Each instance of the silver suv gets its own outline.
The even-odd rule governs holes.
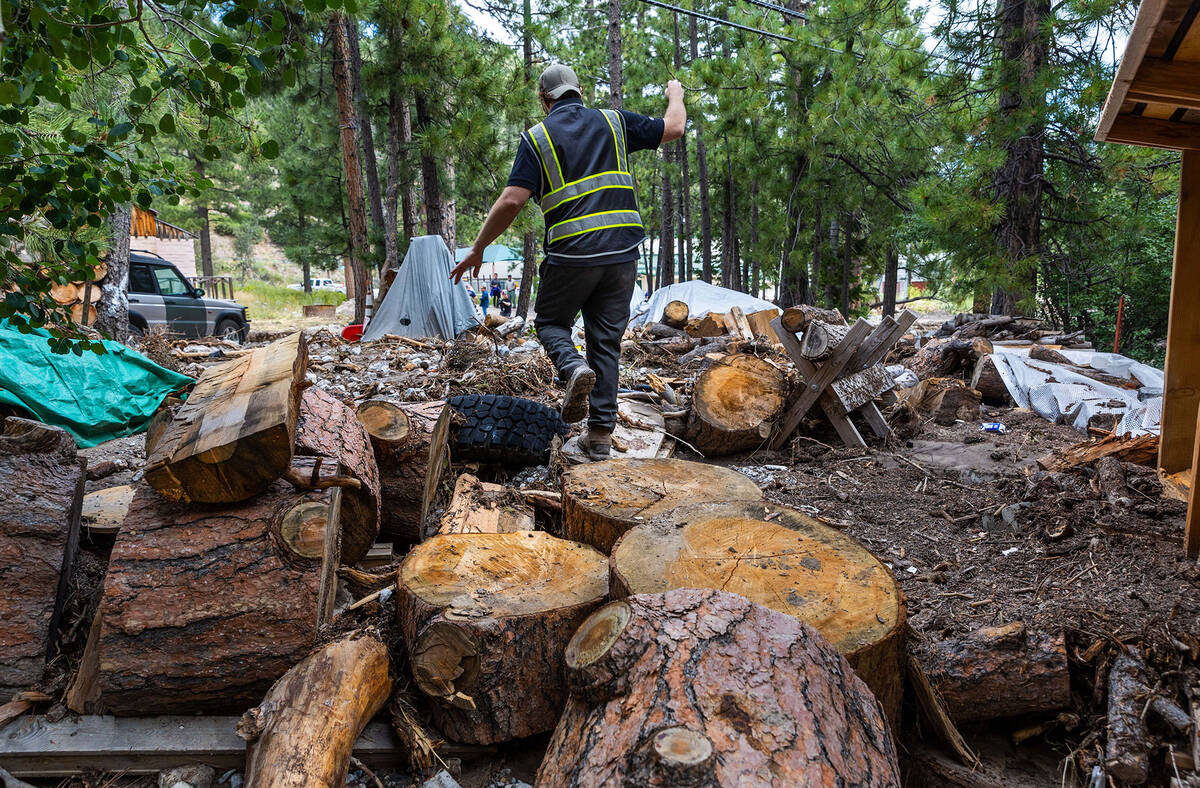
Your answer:
[[[249,324],[246,307],[234,301],[205,298],[203,290],[193,287],[170,261],[145,253],[130,253],[130,261],[128,298],[130,326],[134,334],[144,334],[150,327],[165,326],[171,333],[187,337],[201,337],[212,336],[245,342],[249,332]]]

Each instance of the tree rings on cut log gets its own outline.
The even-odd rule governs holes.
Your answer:
[[[734,354],[719,360],[708,367],[697,379],[692,399],[692,409],[689,426],[692,441],[705,456],[725,455],[758,448],[769,438],[786,399],[786,379],[783,372],[768,362],[750,354]]]
[[[711,588],[736,593],[762,605],[803,620],[821,632],[847,659],[881,702],[890,721],[897,722],[902,696],[902,631],[906,616],[903,596],[890,572],[857,541],[796,510],[760,502],[717,502],[679,507],[627,532],[615,545],[610,559],[614,597],[684,588]]]
[[[673,300],[667,304],[664,310],[661,322],[666,325],[678,329],[682,329],[686,327],[689,317],[689,307],[687,303],[679,300]]]
[[[634,459],[630,460],[612,460],[576,466],[567,470],[562,478],[564,536],[593,546],[607,554],[626,531],[658,515],[686,504],[707,501],[761,501],[762,493],[755,483],[742,474],[722,467],[676,459]]]
[[[836,786],[900,786],[897,756],[891,734],[869,690],[827,640],[802,621],[754,603],[736,594],[708,589],[679,589],[660,594],[636,595],[605,606],[584,621],[569,643],[565,656],[571,696],[549,744],[535,782],[538,788],[577,786]]]
[[[590,547],[539,532],[527,531],[508,534],[451,534],[435,536],[415,547],[402,564],[398,582],[398,613],[416,684],[430,699],[434,723],[446,738],[466,743],[489,744],[532,735],[553,728],[567,695],[562,654],[575,628],[608,596],[608,567],[604,557]]]

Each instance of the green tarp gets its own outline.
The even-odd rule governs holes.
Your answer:
[[[135,434],[145,429],[150,418],[166,396],[192,383],[192,379],[157,365],[144,356],[116,342],[104,341],[107,353],[100,355],[86,350],[82,356],[51,353],[44,330],[23,334],[0,321],[0,405],[16,406],[29,412],[40,422],[61,427],[71,433],[80,447],[89,447],[114,438]]]

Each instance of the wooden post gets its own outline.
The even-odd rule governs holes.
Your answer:
[[[1200,311],[1194,303],[1196,293],[1200,291],[1200,150],[1184,150],[1182,159],[1167,347],[1159,465],[1164,473],[1176,473],[1187,469],[1192,459],[1195,440],[1197,410],[1200,403]]]
[[[1196,468],[1200,466],[1200,413],[1198,413],[1196,423],[1194,427],[1195,435],[1195,443],[1193,448],[1192,471],[1185,535],[1185,548],[1189,558],[1200,558],[1200,487],[1197,483],[1196,474]]]

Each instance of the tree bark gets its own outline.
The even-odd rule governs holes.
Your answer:
[[[345,784],[354,744],[368,722],[387,702],[392,686],[388,649],[375,633],[360,630],[349,634],[311,654],[285,674],[273,685],[259,705],[244,714],[237,727],[238,735],[247,740],[246,784],[263,788],[337,788]]]
[[[613,460],[574,467],[567,470],[562,476],[563,534],[565,538],[589,544],[607,554],[626,531],[657,515],[687,503],[719,500],[726,501],[759,501],[763,492],[747,477],[735,471],[717,466],[675,459],[635,459],[631,460]]]
[[[362,61],[359,43],[359,34],[357,20],[352,16],[346,16],[346,28],[350,57],[349,65],[359,134],[363,155],[363,165],[366,177],[368,203],[373,226],[380,235],[386,232],[383,205],[378,175],[378,165],[370,116],[361,82]]]
[[[706,458],[757,449],[768,440],[783,409],[787,394],[786,378],[782,372],[771,364],[750,354],[733,354],[713,363],[696,380],[688,426],[689,439]]]
[[[445,180],[442,190],[442,235],[452,256],[456,253],[456,242],[457,222],[456,203],[454,198],[455,180],[455,161],[453,156],[444,156]]]
[[[812,272],[812,277],[809,287],[808,298],[802,303],[815,305],[822,290],[822,256],[824,244],[823,240],[824,228],[821,206],[817,205],[813,231]]]
[[[1145,664],[1138,654],[1124,646],[1113,662],[1109,675],[1107,715],[1108,727],[1105,762],[1108,772],[1122,784],[1140,785],[1148,781],[1150,768],[1149,759],[1151,744],[1143,710],[1151,694],[1147,680]]]
[[[390,86],[388,96],[388,122],[387,151],[388,157],[385,178],[385,191],[383,211],[383,226],[385,253],[384,272],[398,269],[400,262],[398,239],[398,210],[400,201],[402,148],[401,140],[404,109],[404,102],[396,88]]]
[[[427,137],[433,124],[426,97],[418,95],[415,100],[417,113],[417,124],[423,135],[421,147],[421,169],[423,192],[423,205],[425,213],[425,231],[427,235],[443,235],[444,226],[442,212],[442,201],[440,177],[437,162]]]
[[[419,198],[416,182],[416,171],[412,163],[413,132],[412,127],[411,106],[407,98],[401,98],[400,130],[402,155],[402,177],[405,183],[402,192],[402,206],[403,228],[406,238],[410,240],[417,235],[419,226],[418,210]]]
[[[195,212],[200,223],[199,243],[201,275],[205,277],[214,277],[214,270],[211,245],[211,232],[209,216],[209,207],[206,200],[196,204]],[[203,178],[205,173],[205,160],[189,153],[189,157],[193,163],[197,175]],[[308,287],[307,276],[305,286]]]
[[[326,30],[333,44],[332,72],[337,99],[340,143],[342,155],[349,229],[349,258],[354,290],[355,309],[354,322],[361,325],[365,319],[365,306],[369,283],[365,265],[368,247],[362,176],[356,127],[357,123],[354,102],[354,94],[350,73],[350,54],[346,33],[345,14],[336,10],[331,14]]]
[[[614,599],[632,594],[657,593],[683,587],[719,589],[742,595],[751,601],[810,623],[835,646],[872,690],[893,726],[898,725],[903,691],[902,666],[906,613],[903,595],[887,568],[859,543],[800,511],[758,501],[696,503],[659,514],[626,533],[613,548],[610,564]]]
[[[703,786],[754,784],[800,786],[900,786],[896,749],[876,700],[838,652],[810,626],[795,618],[757,605],[738,595],[719,591],[689,589],[633,596],[606,606],[587,619],[569,643],[565,657],[572,696],[551,740],[535,781],[538,788],[580,785]]]
[[[622,53],[621,4],[620,0],[607,0],[607,20],[608,63],[610,96],[610,109],[619,110],[623,108],[623,60]]]
[[[829,309],[803,304],[785,308],[782,315],[782,322],[785,329],[794,333],[803,332],[810,323],[817,322],[840,326],[847,326],[846,321],[840,312],[833,309]]]
[[[697,155],[697,173],[699,192],[701,235],[702,281],[713,283],[711,210],[709,196],[709,178],[707,160],[707,153],[704,136],[704,120],[702,112],[697,112],[694,121]],[[689,15],[689,52],[692,62],[698,60],[698,35],[696,18]]]
[[[844,224],[843,253],[840,290],[840,310],[843,315],[850,315],[850,290],[853,235],[853,223],[848,217]]]
[[[831,324],[816,319],[807,323],[800,347],[801,356],[811,361],[820,361],[830,357],[849,333],[849,328],[844,324]]]
[[[523,318],[528,318],[529,309],[532,301],[531,297],[537,269],[536,250],[536,236],[533,230],[526,232],[523,239],[523,261],[522,274],[518,296],[517,315]]]
[[[672,149],[668,147],[663,149],[662,162],[662,195],[661,206],[662,216],[659,245],[658,287],[663,287],[674,283],[674,202],[671,172],[671,163]]]
[[[404,560],[397,585],[397,615],[410,656],[415,683],[429,698],[434,725],[450,740],[488,745],[552,730],[568,694],[562,668],[565,645],[580,623],[608,597],[608,566],[605,557],[590,547],[556,538],[544,532],[529,531],[510,534],[457,534],[436,536],[415,547]]]
[[[96,306],[95,328],[103,334],[119,342],[123,342],[129,337],[128,296],[129,255],[130,251],[130,228],[132,209],[130,204],[116,205],[108,220],[110,245],[105,262],[107,270],[101,284],[101,297]]]
[[[882,313],[883,317],[895,316],[897,303],[899,251],[894,242],[887,247],[883,284],[882,301]]]
[[[0,648],[5,656],[0,662],[0,705],[10,700],[14,693],[40,682],[46,660],[54,654],[62,603],[67,597],[70,570],[78,544],[81,507],[85,482],[86,459],[77,458],[75,442],[65,430],[12,416],[0,422],[0,589]]]

